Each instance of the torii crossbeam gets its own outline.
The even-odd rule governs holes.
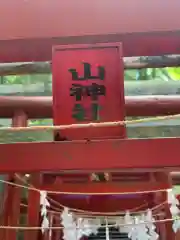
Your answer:
[[[48,171],[65,171],[63,170],[72,171],[88,171],[95,170],[102,171],[110,169],[114,171],[134,170],[139,171],[146,169],[150,171],[163,170],[167,167],[167,170],[175,170],[180,167],[179,152],[180,138],[163,138],[159,139],[137,139],[115,140],[103,140],[93,141],[53,142],[31,143],[0,144],[1,159],[0,164],[0,172],[25,172]],[[16,156],[16,161],[13,160],[13,156]]]
[[[77,128],[61,129],[58,142],[27,143],[5,144],[0,145],[1,158],[0,169],[1,172],[9,172],[13,171],[22,172],[53,171],[103,171],[107,170],[114,171],[122,171],[131,170],[140,171],[144,169],[151,171],[176,169],[180,167],[179,152],[180,138],[142,139],[122,139],[125,135],[125,125],[110,126],[101,127]],[[61,125],[78,123],[76,121],[87,122],[96,118],[98,123],[102,119],[105,122],[113,120],[124,121],[125,108],[123,82],[122,45],[118,43],[113,44],[77,45],[73,46],[58,46],[53,49],[53,97],[54,121],[55,125]],[[85,62],[89,61],[96,66],[99,72],[100,76],[96,77],[98,72],[89,64],[83,65],[81,61]],[[97,96],[93,95],[93,89],[89,87],[90,81],[97,87],[96,92]],[[16,161],[13,165],[12,156],[16,156]],[[97,109],[91,109],[91,106],[95,107],[100,106],[99,110]],[[81,74],[79,75],[73,67],[77,68]],[[104,91],[100,93],[100,87],[103,87]],[[73,80],[70,79],[72,74]],[[84,69],[84,77],[82,75]],[[79,87],[74,89],[71,87]]]
[[[43,0],[43,2],[35,0],[26,1],[22,0],[13,1],[8,0],[0,2],[0,14],[1,18],[0,29],[0,38],[1,42],[0,47],[0,62],[15,62],[46,61],[51,60],[51,49],[53,45],[64,44],[76,44],[100,42],[123,42],[124,56],[155,56],[167,54],[180,54],[180,24],[176,17],[179,15],[180,3],[178,0],[174,0],[172,4],[169,0],[149,1],[140,0],[136,1],[126,0],[127,1],[112,0],[101,0],[97,1],[71,0],[62,1],[52,0]]]

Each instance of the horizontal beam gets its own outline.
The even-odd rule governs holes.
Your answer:
[[[126,110],[126,116],[152,116],[163,115],[180,114],[180,96],[175,95],[173,96],[125,96]],[[52,118],[52,97],[6,97],[0,96],[0,118],[12,118],[16,110],[19,111],[19,109],[25,111],[29,118]]]
[[[72,183],[83,182],[87,182],[87,179],[89,179],[89,173],[85,172],[86,173],[71,173],[61,172],[53,171],[55,172],[47,173],[43,173],[44,179],[44,184],[54,184],[55,179],[56,179],[56,183],[62,182],[62,178],[65,183],[67,180],[71,182]],[[149,180],[149,175],[145,172],[131,172],[133,171],[126,173],[128,172],[115,173],[111,174],[111,177],[112,181],[115,181],[123,183],[125,179],[127,183],[128,182],[132,181],[135,182],[144,182],[148,180]],[[172,180],[172,184],[175,185],[180,185],[180,172],[172,172],[170,173]]]
[[[124,58],[124,69],[134,69],[155,68],[172,67],[176,67],[180,66],[180,56],[178,55],[169,55],[165,56],[153,57],[148,57],[144,59],[138,57],[130,59]],[[46,74],[51,73],[51,62],[27,62],[25,63],[8,63],[0,64],[0,76],[12,75],[31,74]]]
[[[99,34],[122,33],[120,34],[136,32],[135,33],[166,31],[180,30],[180,25],[176,17],[179,12],[180,5],[179,1],[174,1],[173,6],[170,1],[158,0],[158,9],[163,9],[163,14],[159,16],[159,12],[154,10],[157,5],[153,2],[144,2],[144,0],[136,0],[116,1],[107,0],[98,2],[89,0],[85,2],[82,0],[78,0],[75,2],[72,0],[64,1],[50,0],[45,0],[42,6],[37,0],[31,0],[28,4],[23,1],[14,0],[10,5],[8,0],[0,2],[0,13],[1,17],[0,30],[1,28],[0,36],[0,40],[23,39],[31,39],[47,37],[52,38],[73,36],[88,35],[90,34],[95,35]],[[14,15],[9,15],[9,11],[13,9]],[[41,19],[43,22],[45,28],[41,28]],[[135,18],[131,18],[128,16],[136,16]],[[127,11],[131,15],[127,16]],[[81,19],[83,14],[83,22]],[[136,6],[139,6],[137,11]],[[166,16],[170,17],[168,20]],[[161,22],[159,18],[159,17],[161,17]]]
[[[72,183],[87,182],[87,179],[89,179],[89,173],[85,172],[86,173],[71,173],[61,172],[53,171],[55,172],[47,173],[43,173],[44,181],[45,181],[44,184],[48,184],[46,185],[57,183],[62,183],[62,180],[66,182],[68,181]],[[132,172],[111,173],[111,180],[115,182],[119,182],[124,183],[125,181],[128,183],[131,181],[139,183],[140,182],[144,182],[148,180],[149,180],[149,174],[148,174],[145,172],[134,172],[130,171]],[[172,180],[172,184],[175,185],[180,185],[180,172],[172,172],[170,173]],[[55,181],[56,179],[56,183]]]
[[[94,196],[89,198],[81,199],[77,199],[64,197],[61,195],[53,195],[53,199],[65,206],[66,206],[70,208],[78,209],[95,212],[114,212],[123,211],[129,209],[136,209],[136,211],[141,210],[146,210],[148,207],[149,196],[144,194],[145,195],[139,196],[137,198],[137,195],[130,198],[131,197],[127,197],[124,195],[122,199],[117,198],[113,198],[108,196]]]
[[[115,0],[97,1],[93,1],[89,0],[85,1],[81,0],[76,1],[70,0],[66,1],[48,0],[44,0],[42,5],[36,0],[28,1],[28,7],[26,1],[13,0],[10,5],[8,1],[0,1],[0,14],[1,18],[0,29],[0,38],[1,42],[0,47],[0,62],[35,61],[46,61],[51,59],[52,55],[52,45],[65,44],[89,43],[104,42],[123,42],[123,51],[125,56],[138,56],[174,54],[180,53],[179,32],[180,24],[177,20],[180,5],[179,1],[174,1],[172,5],[169,0],[159,0],[157,6],[152,1],[146,2],[143,0],[134,1],[130,0],[122,1]],[[156,7],[164,10],[160,16],[159,11],[155,11]],[[8,13],[13,9],[13,14]],[[136,16],[134,19],[128,16]],[[42,28],[42,20],[45,27]],[[136,46],[141,46],[141,48],[135,47]],[[82,19],[82,12],[83,14],[83,22]]]
[[[75,193],[75,194],[79,193],[87,195],[92,195],[92,193],[96,193],[94,194],[100,193],[106,195],[109,193],[113,194],[117,194],[121,192],[126,193],[142,192],[155,191],[161,189],[166,189],[170,188],[170,185],[166,183],[161,183],[146,181],[148,182],[137,182],[139,183],[133,182],[124,183],[118,182],[105,182],[107,183],[101,182],[102,183],[97,182],[75,183],[76,184],[70,183],[64,183],[56,184],[58,183],[53,184],[38,186],[37,185],[38,189],[57,192],[71,193]]]
[[[24,63],[4,63],[0,64],[0,76],[14,75],[31,74],[44,74],[51,73],[51,67],[50,62],[28,62]]]
[[[76,197],[78,196],[66,195],[61,195],[57,194],[59,195],[53,195],[52,198],[56,201],[67,207],[71,208],[78,209],[95,212],[114,212],[123,211],[127,209],[145,210],[148,208],[149,194],[145,194],[141,195],[139,194],[133,195],[133,197],[129,195],[123,195],[121,199],[116,197],[108,196],[92,196],[94,197],[89,196],[89,197],[85,196],[82,198]],[[23,203],[26,207],[27,204],[27,200],[23,198]],[[22,205],[22,209],[26,214],[27,210]],[[58,207],[53,203],[55,202],[50,202],[51,207],[53,206]]]
[[[100,31],[97,35],[91,35],[69,36],[65,38],[61,37],[53,38],[52,36],[48,37],[29,39],[25,38],[16,40],[14,39],[9,40],[1,41],[0,48],[0,63],[23,62],[29,62],[36,61],[34,62],[52,61],[52,47],[55,45],[70,44],[89,44],[93,43],[116,42],[122,42],[123,46],[123,53],[125,57],[140,56],[156,56],[174,54],[180,54],[180,34],[179,27],[177,31],[172,31],[172,28],[170,31],[150,32],[147,33],[147,28],[145,33],[133,33],[135,32],[120,34],[107,34],[101,35]],[[137,48],[133,46],[142,46],[141,48]]]
[[[138,171],[146,169],[149,171],[163,170],[167,167],[167,170],[178,170],[180,167],[179,154],[180,138],[158,138],[156,139],[144,139],[106,140],[88,141],[52,142],[30,143],[0,144],[1,159],[0,166],[0,172],[26,172],[24,173],[42,171],[107,171],[105,170],[120,171],[128,170]],[[14,161],[14,156],[16,156],[16,161]]]

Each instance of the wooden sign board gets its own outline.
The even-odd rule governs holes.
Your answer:
[[[94,122],[119,121],[124,120],[125,111],[124,92],[124,72],[122,54],[122,48],[121,44],[96,44],[92,45],[59,46],[53,48],[52,68],[53,80],[53,101],[54,125],[61,125]],[[110,138],[125,137],[125,126],[119,126],[117,127],[91,128],[87,129],[73,129],[61,131],[60,136],[69,140],[74,139],[82,139],[89,138],[93,139],[100,138]]]

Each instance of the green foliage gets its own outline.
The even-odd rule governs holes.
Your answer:
[[[17,75],[3,76],[1,80],[1,84],[25,84],[23,85],[29,84],[33,84],[39,82],[43,82],[44,84],[49,83],[49,81],[51,78],[51,74],[37,74],[31,75],[27,74],[29,75]]]
[[[172,67],[168,68],[164,68],[158,69],[160,68],[154,68],[152,69],[150,68],[138,70],[125,70],[125,75],[124,73],[125,81],[140,80],[149,80],[157,78],[157,77],[163,80],[180,80],[180,68],[178,67],[175,68]],[[51,88],[51,74],[36,74],[34,75],[21,75],[5,76],[1,77],[1,79],[0,83],[3,84],[8,85],[21,84],[27,86],[25,85],[30,85],[40,82],[38,83],[43,83],[46,87],[47,88]]]
[[[23,84],[28,81],[29,77],[29,75],[24,75],[22,76],[18,75],[20,76],[16,75],[11,75],[13,76],[3,76],[3,84],[10,84],[8,85],[15,84]]]
[[[39,126],[37,125],[46,126],[53,125],[53,123],[52,119],[38,119],[34,120],[29,120],[29,125],[32,126]]]
[[[146,68],[148,69],[134,70],[126,70],[125,73],[125,81],[140,80],[140,81],[156,79],[157,78],[165,81],[174,80],[180,80],[180,68]]]
[[[180,80],[180,68],[178,67],[173,67],[175,68],[172,67],[170,68],[166,68],[166,70],[169,76],[172,80]]]

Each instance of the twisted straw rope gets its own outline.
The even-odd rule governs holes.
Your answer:
[[[19,226],[0,226],[0,229],[10,229],[27,230],[40,230],[43,228],[41,227],[35,227]],[[152,222],[146,221],[145,222],[141,222],[137,224],[133,223],[127,224],[123,224],[119,223],[118,225],[119,227],[130,226],[138,225],[142,224],[140,225],[148,224],[152,224]],[[170,222],[176,220],[180,220],[180,217],[178,217],[174,219],[172,218],[157,220],[153,221],[153,223],[159,223]],[[54,230],[64,229],[64,227],[57,226],[59,227],[49,227],[49,229]],[[117,227],[117,224],[112,224],[110,225],[106,225],[110,228],[111,227]],[[102,225],[101,228],[105,227],[107,227]],[[68,229],[73,229],[69,227],[70,228],[65,228]],[[78,229],[78,225],[76,228]],[[85,226],[84,228],[86,228]]]
[[[79,124],[60,125],[48,126],[36,126],[18,127],[2,127],[1,126],[0,131],[9,131],[13,132],[22,131],[20,132],[29,131],[48,130],[60,130],[71,129],[90,128],[94,128],[99,127],[97,128],[106,127],[115,127],[124,125],[128,124],[143,123],[147,122],[156,121],[167,120],[176,118],[180,117],[180,113],[175,115],[162,116],[156,117],[146,118],[131,120],[120,121],[102,122],[95,122]]]
[[[157,189],[159,190],[145,191],[129,192],[116,192],[112,193],[112,192],[103,193],[99,192],[100,193],[94,192],[96,193],[91,192],[85,193],[87,192],[70,192],[56,191],[42,190],[45,191],[50,194],[60,194],[77,195],[121,195],[126,194],[124,195],[138,194],[155,193],[160,192],[164,192],[168,190],[169,189]],[[30,187],[23,185],[10,182],[3,180],[0,179],[0,182],[8,184],[14,186],[24,188],[26,189],[35,191],[40,192],[41,190],[34,187]]]
[[[70,208],[68,206],[69,209],[74,212],[92,215],[110,216],[111,215],[119,215],[125,212],[120,211],[112,212],[93,212],[80,209]],[[132,213],[135,213],[140,212],[136,210],[141,209],[141,208],[147,206],[147,203],[145,203],[137,207],[130,209],[128,210]],[[53,199],[52,199],[48,196],[47,195],[47,199],[54,203],[60,207],[63,208],[68,207],[66,206],[58,202]],[[28,184],[27,188],[30,190],[32,190],[40,192],[40,190],[31,185]],[[27,182],[17,174],[15,174],[17,178],[26,184],[27,184]],[[7,184],[11,184],[11,182],[7,182]],[[29,188],[33,187],[32,188],[32,189]],[[155,207],[154,210],[156,209]],[[163,204],[165,204],[164,202]]]
[[[0,229],[6,229],[23,230],[40,230],[43,228],[41,227],[36,227],[38,226],[33,227],[23,226],[0,226]],[[17,184],[6,181],[1,180],[1,182],[2,182],[19,187],[21,187],[36,191],[40,192],[40,190],[33,187],[30,187]],[[169,222],[175,220],[172,218],[170,219],[165,219],[153,221],[154,223],[163,222]],[[64,227],[59,227],[59,226],[57,227],[50,227],[49,229],[53,230],[64,229]],[[152,210],[154,210],[165,204],[167,202],[164,202],[159,205],[155,206]],[[126,226],[135,225],[133,224],[118,224],[119,228],[121,226]],[[108,225],[108,227],[118,226],[115,224],[111,225]],[[146,211],[141,211],[139,212],[135,212],[136,214],[141,213]],[[139,223],[142,224],[147,224],[151,222],[142,222],[144,223]],[[17,177],[21,179],[21,177],[20,176],[16,174],[16,178]],[[84,212],[84,213],[87,211],[78,211],[80,212]],[[176,218],[177,221],[180,218]],[[103,216],[106,217],[108,216]],[[101,217],[103,217],[102,215]]]
[[[4,127],[0,128],[1,131],[13,131],[11,132],[19,131],[24,132],[22,131],[27,131],[48,130],[59,130],[70,129],[79,128],[100,127],[113,127],[128,124],[141,123],[154,121],[158,121],[171,119],[175,118],[180,117],[180,113],[175,115],[163,116],[157,117],[140,119],[132,120],[121,121],[109,122],[93,123],[79,124],[75,124],[56,126],[39,126],[19,127]],[[9,229],[30,230],[34,230],[43,229],[40,227],[36,227],[16,226],[0,226],[0,229]],[[40,192],[40,190],[33,187],[28,187],[21,185],[9,182],[2,180],[0,180],[0,181],[17,187],[21,187]],[[171,218],[170,219],[167,219],[157,220],[153,222],[155,223],[171,222],[175,219]],[[166,191],[168,189],[159,189],[161,190],[142,192],[136,192],[135,194],[141,193],[158,192]],[[48,193],[61,194],[83,194],[81,193],[68,193],[60,192],[48,191]],[[120,226],[128,226],[133,225],[135,224],[117,224]],[[51,229],[63,229],[63,227],[51,227]],[[86,213],[86,211],[83,211],[76,209],[75,210]],[[108,227],[112,227],[117,225],[108,225]],[[142,224],[151,223],[149,222],[143,222]],[[154,208],[155,209],[160,206],[159,205]],[[180,218],[176,218],[176,220],[179,220]],[[122,193],[116,193],[119,194],[124,194]],[[133,194],[131,193],[125,193],[128,194]],[[160,205],[165,204],[164,202]],[[64,207],[66,206],[61,205]]]
[[[76,212],[88,214],[95,215],[100,215],[104,216],[117,215],[124,214],[124,212],[94,212],[77,209],[71,208],[68,207],[71,211],[75,211]],[[4,180],[0,180],[0,182],[1,182],[14,186],[24,188],[26,189],[35,191],[40,193],[41,190],[30,186],[30,187],[14,183],[9,182]],[[136,211],[139,209],[147,205],[146,204],[146,203],[134,208],[128,210],[132,213],[142,213],[146,211]],[[156,206],[151,209],[153,211],[157,209],[167,203],[168,202],[164,202]],[[67,207],[63,205],[58,202],[57,202],[59,206],[63,208]],[[167,189],[163,190],[161,189],[156,191],[157,192],[167,191]],[[20,179],[21,180],[20,176],[19,175],[15,175]],[[50,201],[55,201],[52,199],[50,199]],[[56,194],[59,194],[59,192],[56,192]],[[73,193],[76,194],[80,194],[78,193]],[[125,193],[121,193],[119,194],[123,194]],[[46,192],[49,193],[49,191]],[[154,192],[153,190],[152,192]],[[134,194],[136,194],[135,192]],[[149,191],[148,192],[149,194]]]

